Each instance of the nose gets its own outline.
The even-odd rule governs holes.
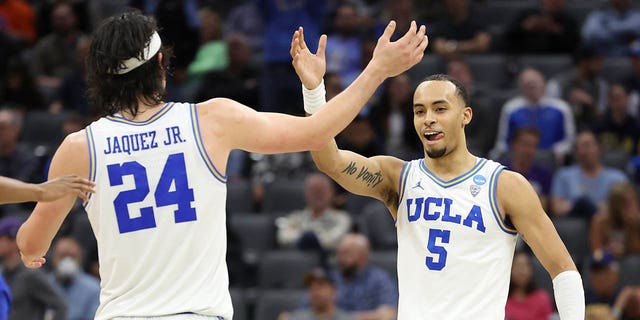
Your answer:
[[[431,110],[427,110],[424,119],[424,124],[428,126],[429,126],[436,123],[437,121],[435,114],[435,112]]]

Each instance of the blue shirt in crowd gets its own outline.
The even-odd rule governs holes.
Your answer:
[[[626,182],[627,178],[624,173],[619,170],[612,168],[603,168],[600,174],[595,177],[590,177],[585,175],[578,165],[573,165],[565,168],[560,168],[556,173],[553,180],[551,193],[553,197],[559,197],[567,200],[573,203],[580,198],[585,197],[590,200],[593,204],[597,205],[605,201],[608,196],[610,188],[617,183]]]
[[[347,280],[339,271],[334,271],[332,275],[336,285],[337,291],[337,306],[346,311],[367,311],[374,310],[384,305],[393,307],[397,307],[398,301],[398,294],[396,286],[388,273],[380,268],[372,266],[367,266],[352,278]]]
[[[68,283],[64,284],[58,281],[53,273],[49,274],[49,282],[58,290],[63,294],[67,302],[67,320],[87,320],[94,319],[96,311],[99,305],[100,289],[100,285],[98,280],[87,274],[82,272],[75,275]]]

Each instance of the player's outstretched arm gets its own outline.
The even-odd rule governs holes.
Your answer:
[[[0,177],[0,204],[11,203],[16,203],[34,201],[52,201],[69,194],[75,194],[82,198],[86,197],[86,193],[93,192],[93,183],[77,176],[69,175],[52,180],[39,184],[26,183],[21,181],[6,177]]]
[[[241,149],[253,152],[266,153],[294,152],[320,148],[341,131],[351,122],[385,78],[402,73],[420,61],[427,44],[424,26],[418,29],[414,21],[408,33],[394,43],[390,39],[395,27],[395,22],[391,22],[379,39],[371,61],[355,81],[342,93],[337,96],[315,115],[306,118],[274,113],[260,113],[229,99],[213,99],[198,105],[200,118],[207,118],[201,122],[218,123],[217,128],[214,126],[208,129],[217,133],[225,149]]]
[[[555,298],[561,320],[585,319],[585,303],[584,292],[581,278],[571,257],[551,221],[543,209],[535,191],[528,181],[520,174],[505,170],[499,175],[497,190],[498,203],[501,211],[506,214],[550,275],[553,280]]]
[[[39,268],[45,263],[44,256],[49,248],[52,240],[67,215],[73,206],[78,196],[76,193],[69,193],[53,201],[47,202],[39,202],[32,213],[19,230],[17,236],[17,243],[21,253],[23,262],[28,268]],[[60,177],[71,175],[89,177],[89,158],[85,133],[81,131],[68,135],[56,152],[52,160],[49,172],[49,180],[54,181]]]

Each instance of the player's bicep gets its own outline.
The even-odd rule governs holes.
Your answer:
[[[564,270],[575,269],[575,266],[565,246],[548,216],[545,212],[535,191],[526,179],[519,174],[509,171],[504,171],[498,181],[498,191],[499,201],[504,207],[505,211],[520,234],[549,273],[552,278]]]

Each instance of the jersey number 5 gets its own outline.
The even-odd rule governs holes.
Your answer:
[[[447,253],[446,249],[442,246],[436,244],[437,239],[440,239],[441,243],[449,243],[450,237],[450,230],[429,229],[429,234],[427,247],[429,251],[437,257],[437,261],[434,256],[426,256],[426,265],[428,269],[438,271],[443,269],[446,265]]]
[[[156,224],[153,207],[144,207],[140,209],[140,216],[132,218],[128,208],[129,204],[140,202],[146,198],[150,191],[146,168],[136,161],[124,162],[126,163],[108,165],[107,170],[111,186],[123,185],[123,176],[132,175],[135,183],[135,189],[120,192],[113,201],[120,233],[132,232],[145,229],[155,228]],[[177,204],[177,208],[174,212],[174,218],[177,223],[197,220],[196,211],[191,205],[194,200],[193,189],[189,188],[183,152],[169,155],[154,193],[156,207]]]

